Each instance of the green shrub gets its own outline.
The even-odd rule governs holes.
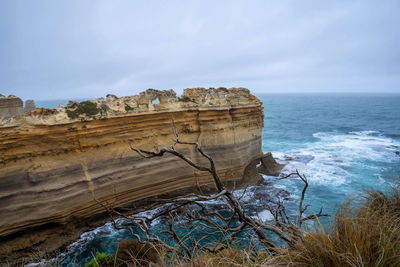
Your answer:
[[[73,119],[77,118],[82,114],[84,114],[88,116],[93,116],[101,112],[102,110],[98,108],[97,103],[92,102],[88,101],[83,101],[85,102],[77,103],[74,110],[66,110],[66,112],[69,118]]]
[[[184,102],[188,102],[192,101],[189,97],[185,96],[181,96],[183,97],[178,97],[178,100]]]
[[[134,108],[133,109],[130,105],[126,104],[125,105],[125,111],[128,112],[133,110]]]
[[[105,114],[109,108],[107,105],[103,104],[100,106],[100,110],[101,114]]]
[[[113,266],[114,260],[112,255],[105,253],[97,252],[95,257],[91,259],[91,261],[85,264],[85,267],[106,267]]]

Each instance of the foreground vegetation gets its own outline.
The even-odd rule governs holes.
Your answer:
[[[280,262],[284,266],[363,266],[400,266],[400,193],[396,190],[389,194],[385,194],[381,192],[370,192],[362,206],[355,210],[351,208],[350,203],[346,203],[338,212],[331,228],[326,231],[322,230],[318,232],[310,232],[306,234],[302,242],[298,242],[292,249],[287,249],[282,251],[275,262]]]
[[[112,264],[98,265],[94,264],[89,266],[139,266],[148,265],[151,260],[153,266],[197,266],[201,267],[212,266],[338,266],[343,267],[350,266],[400,266],[400,192],[396,190],[388,194],[376,191],[368,193],[362,205],[357,208],[352,207],[350,202],[343,205],[338,211],[330,228],[325,230],[321,225],[319,230],[306,232],[301,240],[289,248],[280,249],[275,255],[270,255],[262,251],[242,250],[232,247],[227,248],[216,253],[205,252],[195,255],[191,260],[182,260],[178,258],[166,261],[165,253],[159,250],[153,249],[130,251],[130,259],[119,260],[115,256]],[[158,260],[154,263],[154,253],[158,253]]]

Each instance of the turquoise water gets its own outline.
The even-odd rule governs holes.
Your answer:
[[[289,173],[297,169],[308,177],[310,185],[306,200],[317,210],[323,206],[328,213],[334,213],[337,207],[347,199],[353,199],[358,200],[361,192],[372,189],[387,190],[400,181],[400,157],[395,152],[400,150],[400,95],[277,95],[260,95],[260,99],[264,102],[265,124],[263,131],[263,150],[272,152],[275,157],[288,164],[283,171]],[[295,180],[286,181],[281,184],[293,194],[298,194],[302,184]]]
[[[265,124],[263,131],[263,152],[271,151],[278,161],[287,164],[283,170],[284,173],[289,173],[297,169],[308,177],[310,186],[306,198],[306,203],[312,205],[310,210],[318,211],[321,206],[327,212],[333,214],[339,205],[348,199],[360,200],[363,191],[374,189],[387,191],[400,181],[400,157],[395,152],[400,151],[400,95],[258,95],[264,104]],[[72,266],[87,262],[97,251],[114,252],[116,243],[129,235],[126,231],[115,231],[110,223],[91,231],[83,234],[79,240],[70,246],[67,253],[59,256],[63,259],[64,266]],[[295,178],[274,183],[279,188],[283,188],[291,193],[291,199],[288,203],[289,212],[295,212],[299,193],[303,185]],[[259,217],[266,220],[271,218],[269,213],[255,209]],[[267,180],[274,180],[270,177],[263,177]],[[265,187],[257,190],[270,190]],[[250,202],[254,202],[249,194]]]

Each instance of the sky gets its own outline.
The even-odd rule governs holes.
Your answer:
[[[157,1],[113,0],[59,0],[0,0],[0,94],[13,94],[26,99],[70,99],[100,97],[110,93],[120,96],[136,94],[148,88],[163,89],[175,89],[179,94],[184,88],[197,87],[247,87],[255,93],[400,93],[400,1],[391,0],[379,1],[360,0],[316,1],[218,0],[185,1],[179,0]]]

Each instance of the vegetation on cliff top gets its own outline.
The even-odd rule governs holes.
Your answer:
[[[85,101],[78,103],[74,103],[72,107],[74,109],[67,109],[66,112],[69,118],[74,119],[78,118],[81,114],[88,116],[94,116],[98,114],[102,111],[102,109],[98,107],[97,103],[89,101]]]
[[[131,105],[125,104],[125,108],[124,106],[126,112],[128,112],[133,110],[135,109],[130,106]]]
[[[184,95],[182,97],[178,97],[178,100],[184,102],[188,102],[192,101],[190,98]]]

